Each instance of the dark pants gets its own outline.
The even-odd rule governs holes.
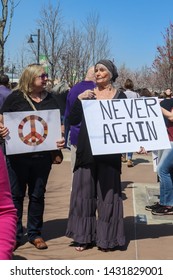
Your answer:
[[[23,235],[22,217],[23,215],[23,205],[24,199],[26,192],[27,187],[28,191],[29,202],[28,207],[27,228],[28,240],[31,241],[36,238],[41,236],[41,231],[43,223],[44,201],[44,195],[46,190],[46,186],[48,178],[51,168],[51,158],[50,153],[46,153],[40,156],[22,155],[15,155],[7,157],[7,165],[9,173],[12,195],[14,204],[17,209],[18,218],[17,229],[17,241],[21,242],[20,241]]]

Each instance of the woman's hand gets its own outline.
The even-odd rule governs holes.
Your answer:
[[[148,153],[145,149],[145,148],[141,146],[138,152],[136,153],[141,154],[148,154]]]
[[[4,127],[3,123],[0,123],[0,137],[4,139],[9,133],[9,131],[7,127]]]
[[[65,138],[64,137],[62,138],[56,142],[57,144],[57,148],[59,149],[63,149],[65,146]]]
[[[96,99],[96,95],[93,90],[87,90],[82,93],[78,95],[78,97],[80,100],[85,99]]]

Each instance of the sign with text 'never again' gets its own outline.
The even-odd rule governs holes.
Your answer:
[[[149,98],[127,99],[97,100],[82,100],[82,104],[88,132],[93,155],[119,153],[134,152],[138,151],[142,145],[147,151],[167,149],[171,148],[166,128],[158,99],[159,98]]]

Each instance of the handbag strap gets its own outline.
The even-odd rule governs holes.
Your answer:
[[[38,111],[37,110],[35,106],[31,100],[28,96],[27,94],[23,93],[24,95],[24,97],[28,102],[34,111]]]

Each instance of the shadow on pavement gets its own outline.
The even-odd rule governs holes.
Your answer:
[[[19,255],[13,255],[12,260],[26,260],[28,259],[24,257]]]
[[[133,163],[134,161],[134,165],[136,165],[144,163],[149,163],[150,161],[146,159],[142,158],[136,158],[138,159],[134,159]]]
[[[45,240],[47,241],[52,239],[59,238],[65,236],[65,234],[67,226],[67,219],[57,219],[53,220],[45,221],[43,227],[43,235]]]
[[[136,223],[135,228],[134,225],[135,221],[135,217],[131,216],[132,217],[125,217],[124,220],[125,228],[125,232],[127,240],[127,243],[131,243],[129,242],[133,240],[148,239],[152,239],[169,236],[173,236],[173,228],[172,223],[154,224],[150,224]]]

